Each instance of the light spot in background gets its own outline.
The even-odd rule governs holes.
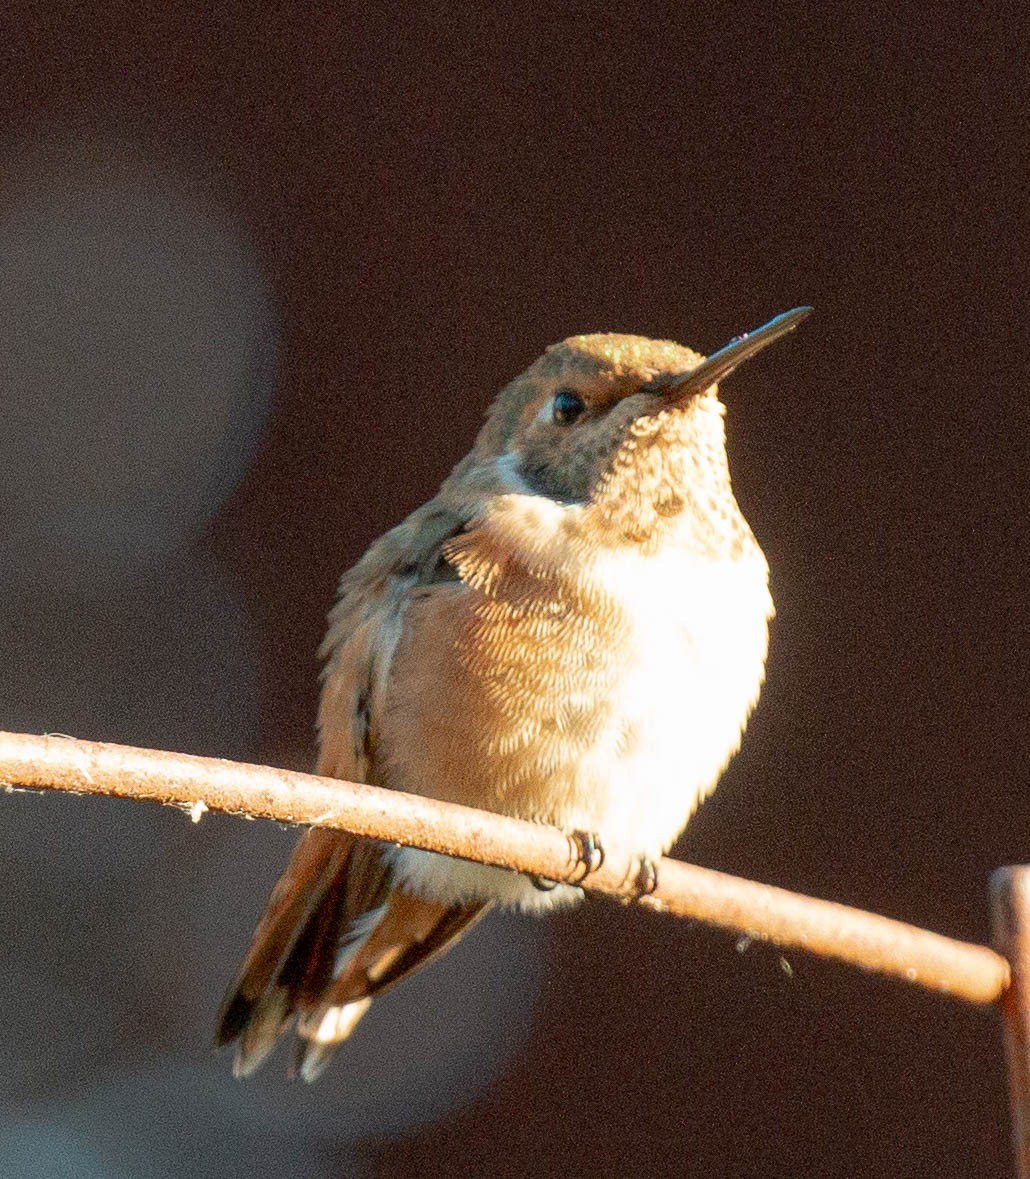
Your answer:
[[[74,1113],[65,1119],[65,1110],[46,1106],[36,1111],[33,1120],[18,1121],[6,1126],[0,1121],[0,1174],[6,1179],[184,1179],[235,1179],[240,1176],[249,1179],[361,1179],[371,1174],[360,1157],[348,1158],[342,1166],[339,1152],[330,1155],[309,1139],[266,1130],[247,1141],[233,1141],[188,1127],[163,1141],[148,1122],[121,1124],[114,1108]],[[34,1147],[37,1153],[26,1170],[5,1168],[9,1157],[18,1168]],[[164,1123],[158,1112],[157,1124]]]
[[[0,543],[0,579],[27,578],[55,585],[100,583],[189,540],[221,506],[252,456],[270,405],[276,367],[276,316],[258,265],[246,243],[182,182],[155,167],[133,144],[108,136],[89,145],[26,153],[17,181],[0,198],[0,390],[5,423],[0,439],[0,497],[6,524]]]
[[[127,1172],[110,1168],[98,1157],[90,1146],[64,1127],[41,1119],[0,1123],[0,1174],[19,1179],[130,1179]]]
[[[243,240],[187,184],[130,143],[110,134],[80,146],[44,144],[22,150],[0,185],[0,600],[0,726],[246,758],[257,746],[258,632],[226,570],[192,542],[235,487],[254,451],[271,401],[276,353],[275,315],[259,267]],[[205,887],[188,869],[198,854],[187,818],[133,804],[18,794],[3,797],[0,845],[7,905],[0,907],[0,942],[5,948],[5,1031],[0,1063],[0,1175],[117,1179],[180,1174],[159,1161],[166,1146],[152,1134],[130,1166],[93,1141],[93,1128],[49,1115],[49,1102],[78,1101],[145,1063],[161,1063],[179,964],[191,950],[169,913],[168,879],[181,879],[183,896]],[[94,1115],[118,1121],[122,1110],[113,1106]]]
[[[0,391],[5,411],[0,440],[0,726],[244,758],[257,745],[258,632],[225,569],[191,543],[237,483],[260,437],[274,385],[276,341],[274,307],[252,251],[175,168],[157,162],[131,137],[108,131],[73,141],[41,140],[16,144],[7,183],[0,191]],[[26,842],[9,807],[0,843],[11,843],[12,859],[49,889],[81,877],[114,879],[149,868],[165,852],[157,818],[149,809],[61,803],[45,801],[46,840]]]

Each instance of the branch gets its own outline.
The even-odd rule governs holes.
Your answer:
[[[995,942],[1012,964],[1012,982],[1001,1001],[1008,1071],[1013,1143],[1019,1179],[1030,1179],[1030,867],[1013,866],[996,870],[991,879],[991,907]]]
[[[567,879],[576,869],[576,845],[558,829],[365,785],[262,766],[60,737],[0,732],[0,784],[13,788],[50,789],[155,802],[187,809],[196,820],[206,810],[282,822],[334,828],[553,879]],[[979,1004],[997,1002],[1008,986],[1010,972],[1007,960],[984,946],[960,942],[887,918],[665,858],[658,864],[658,888],[640,904],[784,947],[801,949]],[[583,886],[624,900],[635,899],[633,883],[639,864],[607,861]]]

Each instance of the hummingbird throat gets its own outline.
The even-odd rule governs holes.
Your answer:
[[[530,491],[579,510],[600,529],[608,545],[631,545],[652,553],[669,541],[704,557],[734,557],[750,550],[756,543],[733,495],[726,456],[721,404],[713,397],[696,398],[687,406],[678,406],[635,417],[619,435],[593,450],[579,446],[566,462],[557,461],[544,465],[513,464]]]

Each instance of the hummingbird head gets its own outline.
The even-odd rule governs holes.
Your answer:
[[[726,459],[722,407],[717,394],[717,382],[767,345],[789,333],[811,310],[799,307],[734,340],[708,358],[678,344],[629,335],[599,334],[576,336],[552,347],[502,392],[493,407],[476,447],[482,459],[491,453],[521,487],[563,503],[593,505],[606,523],[620,529],[628,539],[647,540],[663,520],[670,521],[692,506],[703,515],[712,507],[724,512],[726,496],[734,509]]]

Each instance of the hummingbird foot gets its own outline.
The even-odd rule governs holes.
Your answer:
[[[651,858],[645,855],[640,857],[637,869],[631,880],[627,879],[633,890],[630,900],[639,902],[652,895],[658,887],[658,877],[657,866]]]
[[[573,867],[571,873],[565,877],[565,882],[572,885],[578,885],[589,875],[600,869],[604,861],[604,850],[596,833],[575,830],[568,836],[569,840]]]
[[[569,834],[571,870],[560,880],[552,880],[536,875],[528,876],[531,882],[539,891],[550,892],[562,883],[573,886],[580,885],[586,877],[600,868],[604,861],[604,850],[596,834],[577,830]]]

